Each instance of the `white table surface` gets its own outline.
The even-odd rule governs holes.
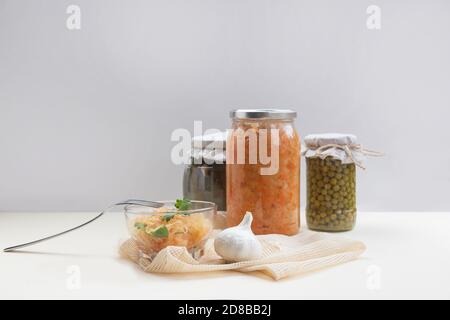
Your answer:
[[[373,299],[414,298],[437,299],[450,299],[450,213],[359,213],[358,225],[354,231],[339,235],[363,241],[369,249],[359,260],[304,276],[298,276],[276,281],[259,274],[243,274],[236,272],[224,272],[205,275],[160,275],[144,273],[128,261],[119,258],[117,251],[120,242],[128,237],[122,213],[109,213],[101,220],[85,229],[33,247],[22,253],[0,253],[0,299],[20,299],[24,298],[57,299],[321,299],[340,298]],[[94,213],[0,213],[0,248],[38,238],[75,225],[94,215]]]

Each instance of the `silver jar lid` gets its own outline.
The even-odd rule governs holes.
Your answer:
[[[230,117],[234,119],[276,119],[280,120],[287,119],[295,119],[297,116],[297,112],[289,109],[237,109],[230,112]]]

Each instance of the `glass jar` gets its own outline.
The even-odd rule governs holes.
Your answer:
[[[355,163],[343,164],[341,160],[328,157],[324,159],[316,158],[310,158],[306,159],[307,165],[307,203],[306,214],[308,226],[311,230],[333,232],[348,231],[354,228],[356,221],[356,167]]]
[[[191,163],[184,169],[183,184],[183,195],[186,199],[212,202],[216,204],[219,211],[226,211],[226,157],[225,153],[226,139],[226,133],[219,133],[217,134],[209,135],[193,138],[192,142]]]
[[[227,146],[227,223],[229,227],[239,224],[247,211],[252,212],[254,218],[252,228],[255,234],[278,234],[293,235],[298,233],[300,225],[300,139],[293,123],[297,113],[291,110],[265,109],[254,109],[250,110],[236,110],[231,113],[233,123]],[[270,159],[266,156],[270,155]]]
[[[306,147],[304,153],[307,165],[307,198],[306,215],[309,228],[316,231],[339,232],[352,230],[355,226],[357,210],[356,205],[356,164],[362,165],[362,161],[364,157],[363,151],[360,146],[356,142],[356,136],[348,134],[334,134],[319,134],[309,135],[305,137],[305,143]]]

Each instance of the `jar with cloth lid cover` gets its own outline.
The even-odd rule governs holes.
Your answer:
[[[376,152],[363,149],[357,142],[356,136],[349,134],[317,134],[305,136],[306,148],[303,152],[307,165],[307,203],[306,214],[308,226],[311,230],[334,232],[349,231],[355,227],[357,211],[356,200],[356,166],[364,168],[363,162],[366,155],[382,155]]]
[[[186,167],[184,171],[183,182],[183,194],[185,198],[192,200],[206,201],[215,203],[220,211],[226,211],[226,138],[227,136],[226,131],[214,134],[195,137],[192,140],[192,144],[190,162]]]

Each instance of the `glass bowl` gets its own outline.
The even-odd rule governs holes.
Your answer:
[[[135,241],[141,253],[147,257],[152,259],[163,249],[169,246],[175,246],[184,247],[197,259],[201,257],[203,253],[204,245],[211,235],[214,228],[214,221],[217,211],[215,203],[203,201],[190,201],[191,204],[189,210],[179,211],[175,206],[175,201],[157,201],[165,205],[161,208],[152,208],[141,206],[132,205],[125,207],[125,213],[128,229],[131,236]]]

